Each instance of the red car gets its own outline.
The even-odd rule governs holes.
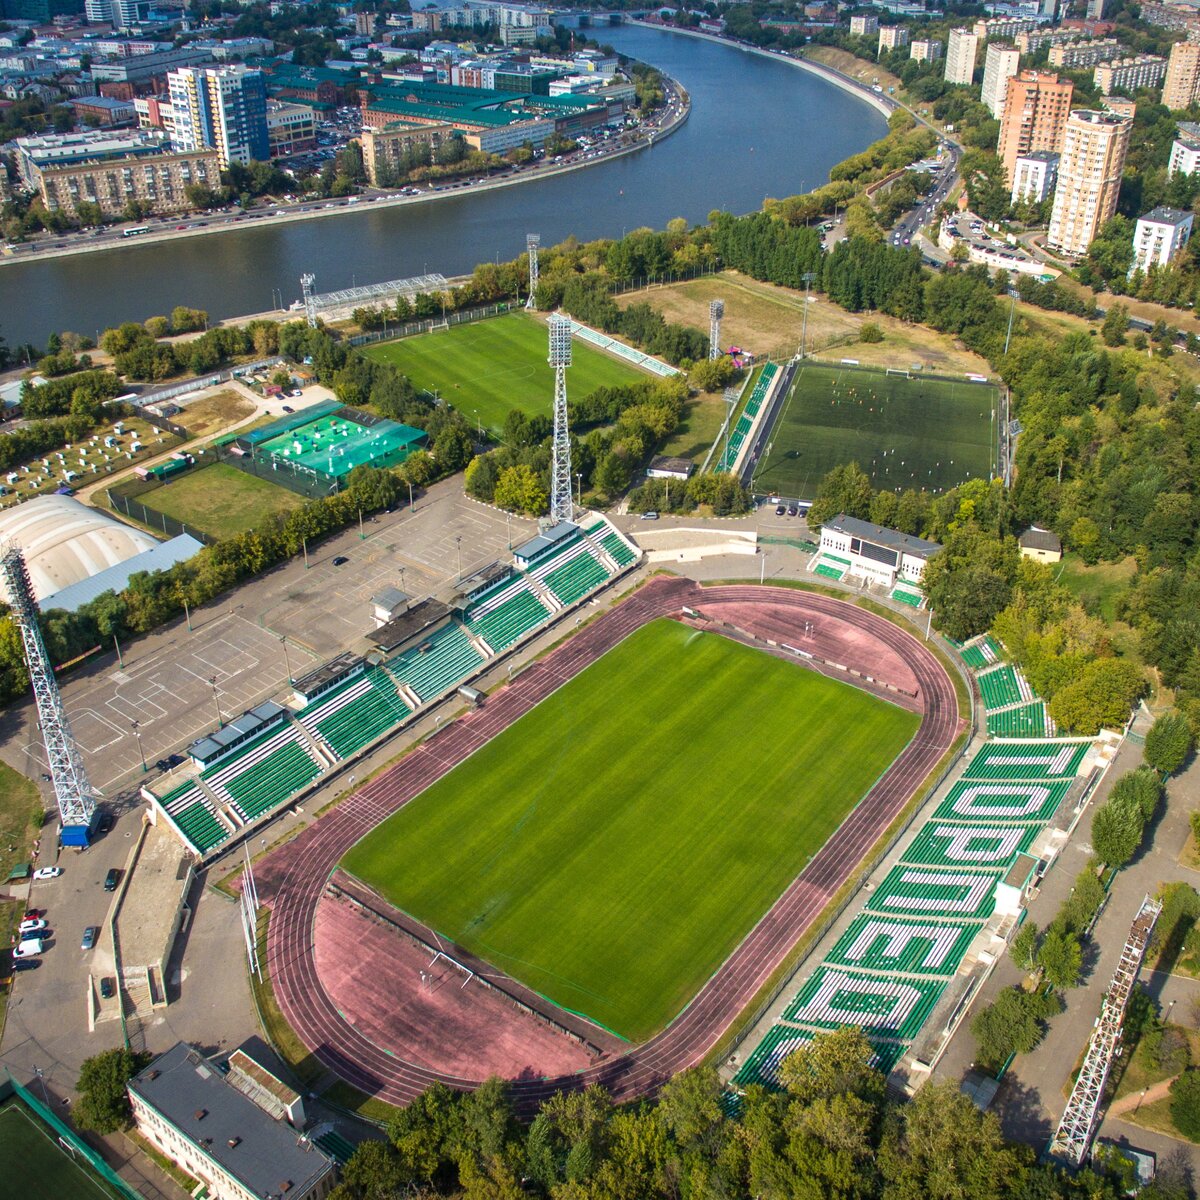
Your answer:
[[[21,921],[34,920],[39,919],[43,914],[41,911],[35,908],[26,909]]]

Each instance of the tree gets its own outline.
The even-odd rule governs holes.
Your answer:
[[[1193,1141],[1200,1141],[1200,1069],[1193,1068],[1187,1070],[1174,1081],[1170,1088],[1170,1110],[1173,1123],[1178,1131]]]
[[[1172,775],[1178,772],[1190,756],[1193,746],[1192,731],[1185,718],[1178,712],[1165,713],[1157,719],[1146,736],[1144,758],[1149,765],[1164,775]]]
[[[1106,346],[1119,347],[1125,344],[1128,325],[1128,310],[1126,306],[1121,304],[1111,304],[1107,311],[1101,329],[1102,338]]]
[[[1142,669],[1127,659],[1101,658],[1086,664],[1075,680],[1057,692],[1050,701],[1049,712],[1058,726],[1065,731],[1090,736],[1097,734],[1103,726],[1118,728],[1127,720],[1132,704],[1145,689],[1146,683]]]
[[[351,470],[347,479],[347,493],[358,508],[368,511],[375,511],[392,507],[400,497],[400,486],[396,477],[391,471],[375,467],[369,464],[360,464]]]
[[[398,469],[398,474],[406,483],[410,483],[415,487],[423,487],[433,480],[436,474],[436,467],[430,454],[423,450],[415,450],[410,453]]]
[[[494,493],[494,503],[501,508],[528,513],[535,516],[545,512],[548,502],[546,491],[539,478],[528,465],[522,464],[506,468],[499,474]]]
[[[85,1060],[82,1064],[76,1087],[80,1095],[80,1100],[73,1110],[75,1122],[80,1128],[102,1134],[112,1133],[129,1125],[133,1115],[127,1091],[127,1083],[151,1061],[151,1054],[118,1049],[101,1053]]]
[[[1045,1019],[1057,1010],[1061,1002],[1040,995],[1027,993],[1017,987],[1009,987],[1000,992],[993,1003],[975,1015],[971,1024],[971,1031],[976,1043],[978,1059],[989,1066],[999,1068],[1014,1054],[1031,1052],[1038,1044],[1043,1036]]]
[[[390,1200],[400,1194],[408,1179],[396,1150],[388,1143],[369,1139],[359,1144],[341,1171],[339,1185],[330,1200]]]
[[[1077,936],[1070,932],[1051,928],[1046,934],[1038,951],[1037,961],[1049,983],[1060,989],[1074,987],[1078,983],[1082,965],[1082,950]]]
[[[433,456],[442,471],[455,472],[464,468],[471,462],[473,449],[471,436],[460,424],[447,424],[438,434],[433,443]]]
[[[1104,862],[1113,867],[1121,867],[1131,860],[1141,843],[1144,825],[1144,818],[1138,804],[1116,798],[1110,798],[1094,815],[1092,825],[1092,843],[1096,853]]]
[[[858,337],[860,342],[865,343],[878,343],[883,341],[884,337],[883,331],[877,323],[871,322],[866,322],[860,328]]]
[[[1023,970],[1029,971],[1035,966],[1039,932],[1036,923],[1030,919],[1026,920],[1012,940],[1009,947],[1009,952],[1015,964]]]
[[[831,1033],[820,1035],[798,1049],[785,1060],[780,1069],[780,1080],[791,1096],[803,1104],[847,1094],[854,1095],[873,1104],[879,1104],[884,1097],[885,1077],[870,1065],[874,1052],[860,1027],[848,1026]]]

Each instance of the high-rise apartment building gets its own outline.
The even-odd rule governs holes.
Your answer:
[[[1173,143],[1168,166],[1168,178],[1178,174],[1191,175],[1200,170],[1200,125],[1186,122],[1180,122],[1176,139]]]
[[[878,53],[907,45],[909,40],[909,30],[903,26],[897,25],[893,26],[880,26],[879,31]]]
[[[850,31],[853,36],[868,36],[879,29],[879,20],[877,15],[857,15],[850,18]]]
[[[910,44],[910,59],[918,61],[936,61],[942,57],[942,43],[935,39],[921,38],[923,39],[913,39]]]
[[[1004,165],[1008,182],[1012,185],[1017,157],[1035,150],[1060,151],[1073,93],[1073,83],[1049,72],[1023,69],[1008,81],[997,152]]]
[[[964,27],[950,30],[947,49],[944,78],[948,83],[969,85],[972,83],[979,42],[979,37],[972,31]]]
[[[1048,61],[1051,66],[1067,69],[1078,69],[1119,58],[1125,53],[1125,47],[1118,41],[1112,38],[1096,40],[1078,40],[1052,45],[1048,55]]]
[[[1200,44],[1187,40],[1173,45],[1169,56],[1161,100],[1168,109],[1179,110],[1188,108],[1200,95]]]
[[[206,147],[218,149],[222,169],[233,163],[246,164],[253,160],[266,162],[270,153],[267,123],[266,90],[263,72],[240,66],[187,68],[168,73],[168,85],[174,115],[172,141],[178,151],[191,151]]]
[[[1013,45],[998,42],[988,45],[986,52],[982,90],[982,100],[997,120],[1002,117],[1007,90],[1008,80],[1017,74],[1019,68],[1020,52]]]
[[[1181,253],[1191,238],[1193,226],[1193,213],[1160,206],[1139,217],[1136,224],[1133,244],[1134,258],[1128,273],[1131,277],[1137,271],[1147,272],[1152,266],[1166,267]]]
[[[1065,128],[1052,213],[1046,241],[1051,248],[1073,256],[1083,255],[1101,227],[1115,213],[1122,173],[1132,127],[1131,120],[1108,112],[1078,110],[1070,113]]]

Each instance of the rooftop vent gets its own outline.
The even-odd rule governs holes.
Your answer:
[[[198,1121],[203,1120],[207,1115],[207,1109],[203,1108],[199,1108],[194,1113],[194,1119]]]
[[[229,1138],[227,1143],[230,1149],[236,1148],[240,1143],[241,1139],[238,1135],[233,1137]]]
[[[291,1180],[284,1180],[280,1185],[279,1189],[281,1195],[285,1194],[290,1190],[293,1185]]]
[[[150,1070],[147,1075],[147,1079],[151,1081],[156,1079],[160,1076],[160,1071],[156,1068]]]

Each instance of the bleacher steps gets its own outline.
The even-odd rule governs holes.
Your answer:
[[[235,831],[242,828],[247,824],[246,820],[238,810],[233,802],[218,810],[218,816],[223,816]]]
[[[410,686],[395,675],[388,665],[384,663],[384,672],[397,692],[401,700],[414,712],[421,707],[423,703],[420,698]]]
[[[527,578],[530,589],[548,610],[552,614],[556,613],[561,610],[563,606],[546,585],[543,580],[534,578],[530,573]]]
[[[224,802],[207,782],[197,775],[194,782],[209,809],[220,818]],[[230,827],[231,831],[236,830],[237,826],[231,824],[227,819],[224,823]]]
[[[294,728],[298,731],[300,744],[323,772],[339,760],[329,746],[320,740],[303,724],[298,720],[293,723]]]
[[[601,563],[610,574],[616,574],[619,569],[619,565],[609,552],[593,537],[592,532],[588,531],[581,534],[582,539],[591,551],[596,559]]]
[[[471,630],[464,624],[462,628],[468,640],[482,657],[487,658],[495,657],[495,652],[481,635]]]

